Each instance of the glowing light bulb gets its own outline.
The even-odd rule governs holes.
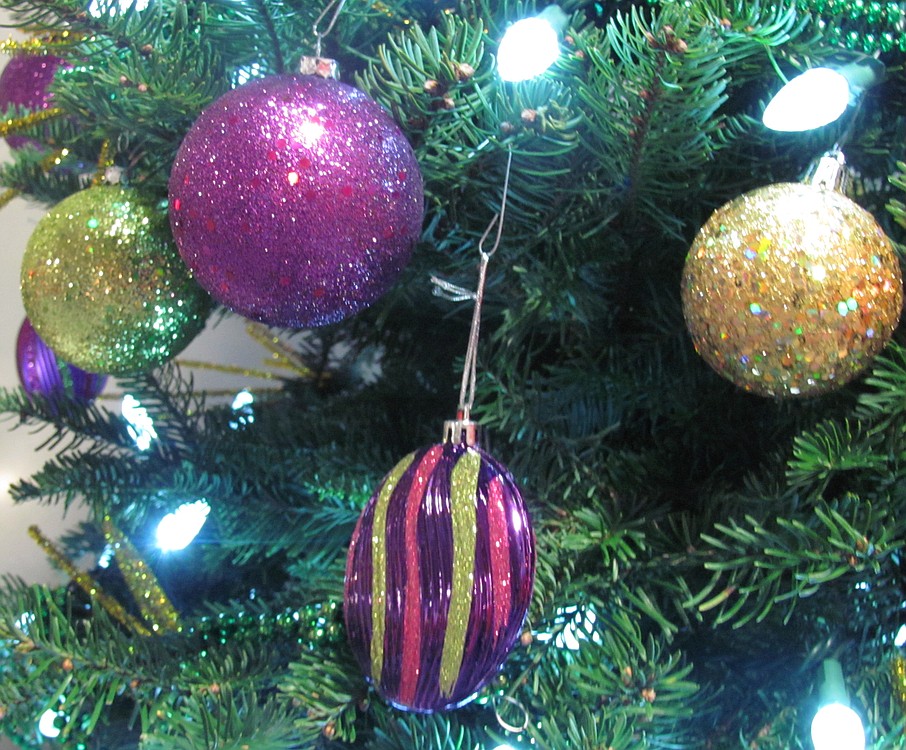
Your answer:
[[[238,68],[234,73],[233,78],[233,87],[235,88],[243,85],[256,78],[264,76],[264,67],[255,61],[247,66]]]
[[[184,549],[197,535],[203,526],[210,512],[210,506],[204,499],[181,505],[175,511],[164,516],[158,524],[156,535],[157,546],[163,551],[176,551]]]
[[[838,72],[829,68],[813,68],[791,80],[773,97],[764,111],[762,118],[764,125],[773,130],[787,132],[798,132],[813,129],[831,123],[840,117],[849,105],[851,97],[850,86],[846,77]]]
[[[557,5],[551,5],[537,16],[521,19],[510,26],[499,44],[497,57],[498,73],[503,80],[511,82],[525,81],[542,74],[557,60],[560,54],[559,37],[568,20],[564,12]]]
[[[906,625],[901,625],[897,631],[894,638],[894,645],[899,648],[903,647],[906,643]]]
[[[245,389],[236,394],[231,404],[231,408],[236,418],[229,422],[229,426],[235,430],[251,424],[255,421],[253,408],[254,400],[253,394]]]
[[[823,705],[816,714],[811,724],[811,735],[815,750],[865,750],[865,732],[859,715],[850,707],[838,702],[834,702]]]
[[[579,608],[576,604],[568,607],[558,608],[554,622],[555,626],[562,626],[556,636],[552,633],[536,633],[535,638],[540,642],[547,642],[553,638],[555,647],[576,651],[580,649],[583,641],[590,641],[601,644],[601,638],[595,627],[597,616],[594,610],[590,607]]]
[[[109,3],[102,0],[92,0],[88,7],[88,11],[90,15],[96,18],[100,18],[105,15],[114,16],[124,13],[132,9],[136,12],[141,12],[147,8],[150,0],[120,0],[114,3]]]
[[[61,729],[57,720],[65,715],[51,709],[47,709],[40,717],[38,723],[38,731],[45,737],[51,739],[57,738],[61,733]]]
[[[128,432],[135,442],[139,450],[143,451],[149,448],[152,441],[158,437],[153,425],[153,421],[146,410],[134,396],[128,394],[122,399],[121,412],[123,417],[128,423]]]

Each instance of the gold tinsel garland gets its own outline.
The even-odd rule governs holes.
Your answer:
[[[153,572],[134,546],[119,529],[114,526],[110,517],[105,517],[102,526],[105,539],[113,549],[117,564],[146,622],[150,624],[152,632],[159,633],[165,631],[179,631],[181,627],[178,613]]]
[[[105,593],[101,587],[91,575],[77,568],[40,530],[35,524],[29,527],[29,534],[38,544],[47,556],[63,570],[84,592],[101,606],[119,623],[140,635],[152,635],[151,631],[139,620],[127,612],[123,606],[117,600]]]

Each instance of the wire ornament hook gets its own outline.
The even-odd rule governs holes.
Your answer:
[[[475,301],[461,385],[457,419],[468,422],[475,398],[477,375],[477,354],[480,329],[481,313],[489,261],[498,249],[501,239],[508,194],[508,189],[512,159],[512,151],[509,151],[507,161],[500,210],[491,220],[478,243],[480,258],[478,285],[474,297]],[[484,244],[496,225],[497,229],[495,240],[491,250],[485,251]]]
[[[528,710],[522,703],[512,696],[506,695],[500,695],[498,700],[493,701],[495,717],[498,723],[504,730],[513,734],[519,734],[527,730],[530,722],[530,718]],[[522,720],[519,724],[515,724],[507,720],[503,717],[502,704],[507,704],[522,712]]]
[[[346,0],[331,0],[313,22],[312,29],[316,39],[315,50],[315,57],[321,58],[321,51],[322,41],[332,30],[345,4]],[[326,29],[323,33],[319,32],[318,27],[321,22],[326,16],[335,4],[336,7]]]

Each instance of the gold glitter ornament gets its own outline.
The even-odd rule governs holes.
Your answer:
[[[894,248],[874,218],[837,189],[844,181],[842,154],[823,156],[810,183],[778,183],[748,192],[717,209],[698,234],[686,258],[682,284],[683,313],[696,350],[714,370],[743,389],[766,397],[813,396],[838,388],[863,372],[887,343],[899,321],[903,300],[902,274]]]
[[[22,261],[21,288],[24,307],[36,331],[61,359],[89,371],[117,375],[141,372],[162,364],[183,349],[202,329],[211,307],[208,295],[197,285],[179,256],[169,229],[167,214],[152,199],[135,190],[99,185],[67,197],[41,219],[29,241]]]

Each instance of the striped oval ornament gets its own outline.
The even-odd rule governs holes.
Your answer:
[[[48,399],[67,398],[86,403],[95,399],[103,389],[108,379],[106,375],[90,373],[58,359],[55,353],[38,335],[27,317],[19,328],[16,351],[17,367],[20,383],[27,394],[41,396]]]
[[[385,699],[401,709],[423,712],[451,709],[466,704],[495,675],[520,634],[531,597],[535,564],[534,532],[520,492],[507,469],[462,434],[462,439],[449,440],[409,454],[388,474],[364,508],[356,526],[347,557],[345,588],[345,621],[351,646],[368,679]]]

